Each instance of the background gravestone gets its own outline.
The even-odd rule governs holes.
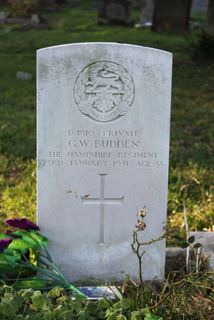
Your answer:
[[[196,12],[205,12],[207,11],[208,1],[209,0],[193,0],[192,3],[192,7],[191,11],[195,13]]]
[[[150,27],[152,26],[154,11],[154,0],[144,0],[143,5],[140,21],[134,26],[136,27]]]
[[[137,222],[137,212],[146,206],[148,211],[145,221],[147,226],[140,236],[146,241],[157,238],[162,234],[166,221],[169,137],[171,86],[171,73],[172,63],[171,54],[163,51],[138,46],[107,43],[87,43],[58,46],[38,50],[38,220],[42,233],[46,234],[50,240],[50,252],[69,280],[76,280],[94,277],[101,280],[113,279],[122,280],[122,270],[137,279],[137,259],[131,250],[132,234]],[[146,253],[143,265],[143,279],[163,279],[165,260],[165,241],[160,241],[146,248]]]
[[[129,0],[104,0],[101,5],[98,12],[98,23],[111,24],[125,25],[129,25],[130,23],[130,17],[131,1]]]

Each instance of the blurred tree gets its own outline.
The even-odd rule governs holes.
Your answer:
[[[156,31],[167,31],[180,32],[184,32],[188,31],[190,11],[191,9],[192,0],[155,0],[154,14],[153,21],[153,30]]]
[[[207,27],[208,32],[214,34],[214,0],[209,0],[207,15],[208,20]]]

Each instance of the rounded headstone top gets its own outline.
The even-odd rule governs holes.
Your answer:
[[[42,48],[37,50],[37,54],[38,52],[39,54],[45,51],[49,51],[55,49],[53,50],[60,49],[67,49],[71,48],[84,46],[89,47],[97,46],[98,47],[106,46],[107,47],[116,47],[130,48],[137,49],[141,50],[148,51],[148,50],[153,52],[165,54],[171,56],[172,56],[172,53],[167,51],[154,48],[148,47],[132,44],[123,43],[109,42],[79,42],[81,43],[76,43],[64,44],[53,46]]]

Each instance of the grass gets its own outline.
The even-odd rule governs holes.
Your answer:
[[[35,124],[36,118],[35,57],[37,49],[44,47],[66,43],[95,41],[117,42],[135,44],[171,51],[174,57],[171,134],[170,158],[169,199],[168,213],[169,217],[169,225],[176,230],[183,230],[183,209],[185,203],[191,230],[211,229],[214,224],[213,191],[212,183],[214,175],[212,154],[214,149],[213,129],[214,109],[214,64],[210,61],[192,61],[187,42],[182,35],[168,34],[159,34],[146,30],[131,28],[107,26],[97,26],[96,19],[96,7],[91,0],[84,1],[74,1],[62,10],[56,13],[45,12],[51,29],[43,30],[31,30],[24,33],[18,25],[11,27],[0,27],[0,34],[0,154],[0,213],[2,218],[17,215],[35,219],[35,204],[36,200],[35,191],[35,159],[36,131]],[[16,71],[23,71],[32,72],[34,76],[33,81],[23,81],[16,79]],[[135,11],[132,16],[137,19],[139,13]]]

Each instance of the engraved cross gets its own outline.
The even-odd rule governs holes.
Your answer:
[[[124,196],[119,198],[105,198],[105,177],[109,174],[104,173],[100,173],[102,174],[99,174],[100,178],[100,197],[98,198],[90,198],[87,196],[85,196],[81,197],[83,205],[99,205],[100,211],[100,238],[99,243],[104,244],[105,237],[104,236],[104,225],[105,209],[105,205],[122,205],[124,198]]]

